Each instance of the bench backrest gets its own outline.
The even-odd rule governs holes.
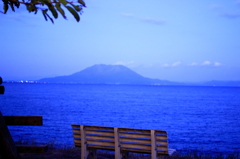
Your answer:
[[[166,131],[155,130],[137,129],[124,128],[108,127],[92,126],[80,125],[72,125],[75,146],[80,147],[86,144],[87,148],[103,149],[112,150],[116,150],[118,147],[122,151],[142,153],[153,153],[154,150],[156,154],[168,155],[168,139]]]

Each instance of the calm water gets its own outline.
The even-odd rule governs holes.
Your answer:
[[[5,83],[5,94],[0,96],[0,109],[3,115],[33,115],[39,115],[43,116],[43,126],[9,126],[11,133],[15,140],[22,139],[33,139],[40,142],[54,142],[60,144],[73,145],[72,133],[70,124],[79,124],[103,126],[109,126],[135,128],[167,130],[169,135],[169,147],[177,149],[192,149],[209,150],[219,152],[236,151],[240,152],[240,87],[201,87],[179,86],[144,86],[122,85],[88,85],[66,84],[11,84]]]

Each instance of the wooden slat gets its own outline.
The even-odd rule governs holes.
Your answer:
[[[157,151],[168,151],[168,146],[157,146]]]
[[[124,152],[124,151],[127,152],[131,152],[140,153],[149,154],[152,152],[149,150],[135,149],[125,148],[121,148],[121,151]]]
[[[133,133],[142,133],[140,134],[145,133],[150,134],[150,130],[142,129],[138,129],[124,128],[119,128],[119,132]]]
[[[127,142],[140,143],[151,144],[151,140],[150,139],[136,138],[120,138],[120,142]]]
[[[166,140],[157,140],[156,143],[158,145],[168,145],[168,141]]]
[[[47,151],[48,147],[47,145],[16,145],[17,151],[20,153],[43,153]]]
[[[75,134],[77,133],[73,134],[74,138],[81,138],[81,134]]]
[[[79,130],[77,129],[72,129],[73,133],[76,134],[80,134],[80,128]]]
[[[160,155],[169,155],[169,152],[167,151],[157,151],[157,154]]]
[[[112,136],[106,136],[92,135],[86,135],[87,140],[92,139],[101,140],[105,140],[114,141],[114,137]]]
[[[112,141],[106,141],[92,140],[87,140],[87,145],[90,145],[88,144],[93,145],[106,146],[110,146],[114,147],[114,142]]]
[[[87,130],[85,131],[87,135],[90,134],[95,135],[93,134],[98,135],[103,135],[108,136],[106,135],[110,136],[114,136],[114,132],[106,131],[95,131]]]
[[[71,125],[74,130],[76,127],[76,129],[80,129],[80,125],[73,124]]]
[[[149,145],[141,144],[127,143],[121,143],[121,145],[120,143],[121,147],[132,149],[131,148],[135,149],[133,148],[142,149],[149,150],[150,152],[151,148],[151,147],[150,143]]]
[[[166,131],[158,130],[154,130],[156,131],[156,135],[160,134],[163,135],[167,135],[167,132]]]
[[[81,144],[81,139],[74,139],[74,143],[77,144]]]
[[[107,127],[93,126],[85,126],[86,131],[87,130],[91,129],[89,130],[95,131],[93,130],[100,131],[98,130],[103,131],[101,130],[105,131],[103,130],[108,131],[114,131],[114,128],[112,127]]]
[[[10,125],[13,126],[18,126],[16,125],[21,126],[42,126],[43,124],[42,120],[42,116],[4,116],[4,119],[7,125],[10,126]]]
[[[139,138],[149,138],[150,140],[151,136],[150,134],[135,134],[131,133],[119,132],[120,139],[122,137],[126,137]]]
[[[168,140],[168,137],[164,135],[158,135],[157,134],[156,139],[164,140]]]
[[[87,145],[88,148],[91,148],[105,150],[114,150],[114,147],[110,146],[106,146],[94,145]]]

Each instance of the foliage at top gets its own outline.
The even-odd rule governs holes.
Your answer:
[[[3,2],[3,13],[6,14],[10,7],[11,9],[11,10],[15,12],[15,9],[20,7],[20,5],[25,5],[27,10],[36,14],[37,14],[38,11],[41,11],[46,21],[49,20],[53,23],[54,23],[53,16],[56,20],[58,18],[59,14],[60,13],[65,20],[67,18],[64,11],[65,9],[68,11],[73,15],[77,22],[81,21],[80,20],[80,15],[82,12],[83,7],[86,7],[84,0],[77,0],[76,2],[64,0],[2,0]],[[49,15],[49,12],[51,12],[52,16]],[[63,7],[65,8],[64,10]]]

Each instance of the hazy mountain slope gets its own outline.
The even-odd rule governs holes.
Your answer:
[[[147,78],[140,75],[128,68],[124,66],[120,65],[109,65],[99,64],[87,68],[81,71],[68,76],[60,76],[52,78],[45,78],[38,81],[42,82],[46,82],[57,83],[62,82],[69,83],[73,82],[75,83],[96,84],[101,84],[99,83],[106,84],[166,84],[164,85],[177,84],[174,82],[166,81],[162,80],[154,79]]]

